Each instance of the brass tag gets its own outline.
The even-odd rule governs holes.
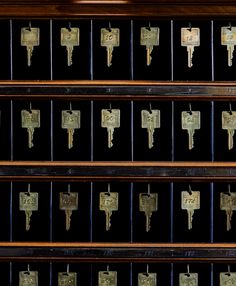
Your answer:
[[[159,28],[157,27],[141,27],[140,44],[144,46],[158,46],[159,44]]]
[[[118,28],[113,28],[109,29],[103,28],[101,30],[101,46],[106,47],[112,46],[113,47],[118,47],[120,44],[120,29]]]
[[[31,111],[26,110],[22,110],[21,113],[21,120],[22,128],[39,128],[40,126],[40,110],[29,110]]]
[[[228,273],[229,272],[223,273],[221,271],[220,276],[220,286],[235,286],[236,284],[236,272],[232,272]]]
[[[30,28],[23,27],[25,28],[21,28],[21,46],[27,46],[25,47],[32,46],[39,46],[40,42],[40,29],[38,28]]]
[[[140,193],[139,196],[139,210],[143,212],[154,212],[158,210],[158,194],[156,193],[149,193],[151,194],[145,193]]]
[[[139,273],[138,276],[138,286],[156,286],[157,284],[157,274],[155,273]]]
[[[198,28],[181,28],[181,45],[184,46],[200,46],[200,29]]]
[[[29,192],[31,193],[25,192],[20,192],[19,195],[19,209],[22,211],[37,211],[38,209],[38,193],[34,192]]]
[[[224,45],[236,45],[236,27],[221,27],[221,44]]]
[[[182,197],[181,200],[182,209],[185,210],[196,210],[200,209],[200,192],[198,191],[192,191],[191,194],[187,191],[182,191],[181,194]]]
[[[181,119],[182,125],[182,129],[187,130],[191,129],[196,130],[201,128],[200,111],[190,111],[192,112],[187,111],[183,111],[181,115],[182,115],[182,121]]]
[[[100,197],[99,204],[100,202],[99,209],[102,211],[108,211],[106,210],[113,211],[118,211],[118,206],[119,194],[116,192],[102,192],[100,193]]]
[[[114,128],[119,128],[120,126],[120,110],[118,109],[112,109],[110,110],[106,109],[102,109],[102,115],[101,126],[105,128],[113,127]]]
[[[156,128],[160,128],[160,110],[151,110],[151,112],[147,110],[143,110],[141,111],[142,123],[142,128],[151,128],[155,129]]]
[[[227,111],[223,111],[222,114],[222,129],[226,130],[231,129],[236,129],[236,111],[229,112]]]
[[[115,271],[99,271],[98,276],[98,285],[101,286],[117,286],[117,272]]]
[[[62,128],[65,129],[79,129],[80,127],[80,111],[78,110],[62,110]]]
[[[59,272],[58,275],[58,286],[77,286],[77,273],[73,272]]]
[[[68,193],[64,192],[60,192],[60,210],[78,210],[78,193],[72,192]]]
[[[38,286],[38,272],[36,271],[20,271],[19,274],[19,286]]]
[[[220,209],[222,210],[226,210],[230,209],[234,211],[235,209],[236,211],[236,194],[235,192],[225,193],[221,192],[223,193],[220,193]]]
[[[61,46],[79,46],[80,42],[80,32],[79,28],[72,27],[69,29],[65,28],[61,28]]]
[[[179,276],[179,285],[182,286],[198,286],[198,273],[180,273]]]

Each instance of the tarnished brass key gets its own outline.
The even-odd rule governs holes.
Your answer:
[[[117,192],[110,192],[110,185],[108,185],[108,192],[101,192],[99,198],[99,209],[100,211],[104,211],[106,216],[106,231],[109,231],[111,226],[111,220],[112,212],[114,211],[118,211],[118,207],[119,195]]]
[[[78,210],[78,193],[72,192],[70,192],[70,185],[68,185],[68,192],[60,192],[60,207],[59,205],[60,210],[61,210],[65,211],[66,221],[66,230],[68,231],[70,230],[72,211]]]
[[[142,46],[146,46],[147,58],[147,66],[150,66],[152,58],[151,55],[154,46],[159,46],[159,28],[157,27],[141,27],[140,43]]]
[[[25,46],[27,50],[27,65],[30,66],[31,66],[31,59],[34,47],[37,46],[39,46],[40,42],[40,30],[39,28],[25,27],[23,28],[21,28],[21,46]]]
[[[160,128],[160,110],[142,110],[141,113],[142,128],[146,128],[148,133],[148,146],[150,150],[154,145],[154,135],[155,129]]]
[[[27,232],[28,231],[30,230],[30,222],[33,210],[34,211],[38,211],[38,193],[36,192],[30,192],[30,185],[28,185],[28,192],[20,192],[19,195],[19,207],[20,211],[24,211],[25,212],[26,220],[26,224],[25,228]]]
[[[234,212],[236,209],[236,193],[230,191],[230,185],[229,188],[229,192],[221,192],[220,195],[220,209],[226,212],[227,221],[226,224],[227,231],[229,231],[231,228],[231,222],[233,214],[233,210]]]
[[[221,272],[220,275],[220,286],[235,286],[236,284],[236,272]]]
[[[59,272],[58,275],[58,286],[77,286],[77,273],[75,272],[70,272],[69,269],[69,263],[67,266],[67,272]]]
[[[35,110],[30,108],[30,110],[22,110],[21,113],[21,124],[22,128],[26,128],[28,133],[28,147],[31,148],[34,146],[33,141],[33,137],[35,128],[40,128],[40,110]]]
[[[194,211],[200,209],[200,192],[198,191],[192,191],[190,187],[189,186],[189,191],[182,191],[181,194],[181,207],[183,210],[187,210],[188,218],[188,228],[189,230],[192,229],[192,223],[193,219]]]
[[[117,286],[117,272],[115,271],[99,271],[98,276],[98,286]]]
[[[19,286],[38,286],[38,271],[29,271],[29,268],[28,271],[20,271],[19,274]]]
[[[147,272],[142,273],[138,273],[138,286],[156,286],[157,284],[157,274],[155,273],[149,273],[149,268],[147,265]]]
[[[112,64],[112,60],[113,52],[114,47],[119,47],[120,43],[120,29],[118,28],[102,28],[101,31],[101,45],[102,47],[106,47],[107,53],[107,65],[109,68]]]
[[[180,273],[179,276],[179,286],[198,286],[198,273]]]
[[[234,137],[236,126],[236,111],[223,111],[222,114],[222,129],[227,130],[228,136],[228,148],[229,150],[233,149],[234,143],[233,139]]]
[[[61,117],[62,115],[62,127],[63,129],[67,129],[68,137],[68,149],[71,149],[73,146],[73,138],[75,131],[75,130],[80,128],[80,110],[74,110],[70,109],[72,110],[62,110]]]
[[[67,28],[61,28],[61,46],[65,46],[67,51],[67,65],[70,66],[71,66],[73,62],[72,59],[74,47],[79,46],[80,42],[80,32],[79,28],[74,27],[71,27]]]
[[[102,109],[101,112],[101,125],[103,128],[107,128],[108,136],[108,148],[111,148],[113,145],[113,137],[114,129],[120,127],[120,110],[118,109]]]
[[[181,45],[187,47],[188,57],[188,66],[190,69],[193,65],[192,61],[194,50],[195,47],[200,46],[200,30],[199,28],[195,28],[189,27],[187,28],[181,28]]]
[[[228,58],[228,66],[231,67],[232,65],[233,56],[236,43],[236,27],[229,26],[227,27],[221,27],[221,43],[222,45],[227,46]]]
[[[139,209],[140,211],[145,213],[146,219],[146,232],[149,232],[151,228],[151,221],[152,213],[157,211],[158,209],[158,194],[156,193],[150,193],[150,185],[148,185],[148,192],[146,193],[140,193],[139,196]]]

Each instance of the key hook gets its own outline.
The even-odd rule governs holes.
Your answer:
[[[32,29],[30,28],[32,28],[31,23],[31,21],[29,21],[28,31],[29,29],[30,33]]]
[[[228,30],[231,31],[232,31],[232,25],[230,21],[229,24]]]
[[[148,195],[150,198],[150,182],[148,185]]]
[[[72,103],[70,101],[69,106],[69,113],[72,114]]]
[[[32,113],[32,103],[30,101],[29,108],[29,112]]]
[[[192,107],[190,102],[189,105],[189,114],[192,115]]]
[[[69,195],[71,191],[71,187],[69,183],[68,185],[68,193]]]
[[[108,183],[108,194],[110,197],[110,183]]]
[[[192,29],[192,25],[190,21],[189,24],[189,29],[188,29],[191,33]]]
[[[191,196],[192,195],[192,191],[190,183],[189,185],[188,192]]]
[[[31,187],[30,183],[28,183],[27,194],[26,192],[27,196],[30,196]]]
[[[69,275],[70,270],[70,266],[71,265],[67,264],[67,271],[66,269],[67,275]]]
[[[152,105],[153,104],[149,103],[149,111],[151,115],[152,113]]]
[[[111,28],[111,24],[110,20],[108,26],[107,30],[108,30],[110,33],[112,29]]]
[[[232,105],[233,104],[229,103],[229,114],[232,115]]]
[[[231,187],[229,183],[228,186],[228,195],[231,196]]]
[[[107,272],[109,272],[110,271],[109,264],[107,264]]]
[[[147,264],[147,270],[146,271],[148,275],[149,273],[149,264]]]
[[[151,25],[150,20],[148,26],[148,27],[145,28],[149,31],[151,31]]]
[[[71,31],[71,22],[68,23],[68,29],[70,33]]]
[[[188,268],[190,268],[188,263],[187,265],[187,273],[185,274],[188,278],[190,275],[190,269]]]
[[[112,112],[112,105],[110,101],[109,105],[109,109],[108,110],[111,114]]]
[[[30,265],[28,263],[27,268],[27,272],[30,272]]]

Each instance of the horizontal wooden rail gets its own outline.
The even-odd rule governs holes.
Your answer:
[[[168,244],[128,243],[46,243],[28,243],[30,242],[22,243],[0,243],[0,260],[15,261],[15,260],[56,261],[87,262],[195,262],[199,261],[204,262],[236,262],[236,244],[212,244],[208,243],[200,244],[193,243],[183,244]]]
[[[101,180],[114,181],[118,180],[131,181],[166,181],[170,182],[175,181],[206,181],[211,182],[228,180],[226,181],[236,181],[236,162],[98,162],[82,162],[34,161],[2,161],[0,164],[0,180],[25,180],[29,181],[38,180],[55,181],[59,180],[66,181],[97,181]]]

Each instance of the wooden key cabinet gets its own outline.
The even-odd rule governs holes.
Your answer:
[[[236,272],[236,251],[235,236],[236,220],[234,196],[236,185],[236,147],[229,148],[228,135],[235,128],[236,94],[236,56],[232,52],[232,66],[229,66],[227,45],[222,44],[222,26],[229,30],[230,49],[234,46],[234,28],[236,24],[236,6],[234,1],[151,1],[69,1],[63,0],[25,1],[0,1],[0,197],[0,277],[3,285],[19,285],[19,272],[24,271],[33,277],[38,277],[32,285],[60,285],[58,278],[59,273],[77,273],[75,285],[98,286],[107,285],[141,285],[141,277],[152,277],[154,285],[187,285],[179,282],[179,273],[188,273],[195,279],[194,285],[228,285]],[[198,28],[200,32],[200,45],[195,45],[192,56],[193,67],[189,68],[187,47],[181,44],[181,28],[189,29]],[[181,209],[181,197],[183,191],[200,191],[200,203],[195,208],[192,218],[192,229],[188,230],[188,214],[186,209]],[[159,41],[151,50],[151,64],[147,66],[147,48],[140,43],[140,34],[143,27],[150,31],[151,27],[159,28]],[[101,29],[107,29],[110,41],[112,28],[119,32],[119,41],[112,50],[112,65],[107,67],[107,46],[101,46]],[[194,134],[194,146],[190,151],[188,134],[192,131],[182,127],[182,113],[191,115],[198,111],[200,118]],[[67,47],[61,44],[61,28],[71,29],[76,28],[78,39],[73,39],[72,64],[68,66]],[[31,57],[31,65],[27,65],[27,46],[23,45],[21,39],[22,27],[29,31],[37,27],[39,38],[35,39]],[[157,206],[146,206],[148,211],[152,210],[150,217],[150,231],[146,231],[146,213],[140,209],[140,193],[155,194]],[[105,203],[113,205],[110,230],[106,231],[106,212],[99,210],[100,192],[105,192],[108,199]],[[19,195],[25,191],[25,204],[33,209],[30,219],[30,229],[26,230],[26,214],[19,206]],[[144,110],[153,128],[153,147],[148,146],[148,130],[141,121]],[[77,118],[71,117],[68,126],[76,126],[74,131],[65,129],[62,123],[62,112],[70,115],[75,111]],[[226,205],[222,206],[222,193],[227,194],[232,212],[228,212],[231,229],[227,230]],[[28,128],[22,128],[22,109],[27,112]],[[108,131],[106,126],[113,128],[112,148],[108,146]],[[73,206],[70,192],[78,194],[78,208]],[[29,192],[38,194],[37,211],[35,207]],[[106,125],[101,126],[101,110],[106,110]],[[33,148],[28,147],[28,134],[33,131]],[[109,284],[98,283],[102,276],[111,277]],[[68,148],[68,132],[73,133],[73,146]],[[66,220],[65,209],[69,215],[70,229],[66,231]],[[38,110],[38,123],[32,119],[33,110]],[[60,210],[60,195],[64,193],[64,207]],[[118,201],[118,211],[112,200],[114,192]],[[114,123],[113,110],[117,110],[119,120]],[[160,122],[155,122],[151,115],[158,114]],[[222,123],[222,114],[227,114],[227,123]]]

